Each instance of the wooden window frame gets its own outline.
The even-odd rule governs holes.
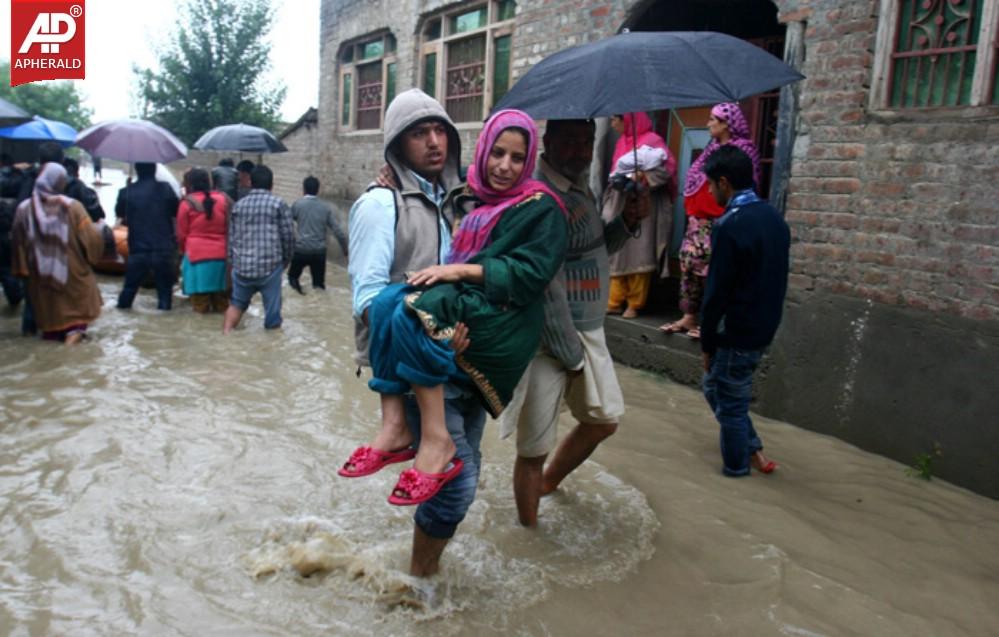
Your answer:
[[[395,63],[398,74],[398,61],[394,35],[389,31],[384,30],[379,32],[350,40],[340,47],[337,58],[339,67],[338,80],[338,115],[337,122],[339,129],[344,132],[355,132],[367,134],[382,132],[384,124],[384,116],[386,108],[386,93],[388,86],[388,66]],[[378,110],[379,114],[378,126],[373,128],[358,128],[359,92],[359,68],[376,63],[381,64],[381,103]],[[352,75],[349,120],[345,125],[342,116],[344,104],[344,75]],[[380,39],[383,43],[382,55],[365,59],[361,57],[365,46]],[[348,49],[353,52],[351,61],[347,62],[343,59]],[[396,81],[396,90],[398,90],[398,75]],[[390,50],[390,41],[393,45]]]
[[[458,125],[473,126],[480,126],[491,110],[493,102],[495,67],[495,39],[506,36],[511,36],[511,57],[509,74],[512,78],[516,12],[514,16],[502,21],[498,20],[500,0],[472,0],[459,6],[431,14],[420,21],[418,26],[419,40],[417,65],[419,69],[419,79],[418,86],[423,87],[426,80],[425,55],[436,53],[436,75],[433,97],[447,108],[447,99],[446,95],[449,45],[462,40],[482,35],[486,37],[484,68],[485,79],[483,87],[481,116],[475,119],[454,123]],[[488,6],[486,26],[458,33],[449,33],[449,19],[454,16],[463,14]],[[435,21],[440,21],[440,36],[433,40],[427,40],[425,33],[429,24]]]
[[[880,9],[876,42],[876,51],[869,105],[872,111],[931,111],[945,109],[962,109],[996,105],[991,103],[992,94],[999,47],[999,0],[983,0],[981,24],[977,44],[971,92],[968,104],[931,106],[894,106],[890,105],[892,59],[897,42],[902,0],[880,0]]]

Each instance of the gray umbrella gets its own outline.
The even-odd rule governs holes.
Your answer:
[[[129,162],[158,162],[165,163],[186,157],[188,148],[171,133],[165,129],[149,121],[134,119],[109,120],[93,126],[80,132],[76,140],[77,145],[95,156]]]
[[[583,119],[633,112],[686,107],[737,101],[804,78],[801,74],[764,50],[745,41],[725,34],[706,32],[643,32],[625,33],[555,53],[532,67],[497,104],[494,110],[513,108],[523,110],[536,119]]]
[[[265,129],[240,123],[215,127],[204,134],[194,143],[193,147],[200,150],[235,151],[254,153],[270,153],[287,152],[287,147],[271,133]]]
[[[19,107],[1,98],[0,99],[0,127],[5,127],[14,126],[31,120],[33,116]]]

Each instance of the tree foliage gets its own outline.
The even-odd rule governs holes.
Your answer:
[[[45,118],[64,122],[79,130],[90,125],[93,112],[90,108],[84,105],[84,99],[74,83],[70,81],[51,81],[22,84],[15,87],[10,87],[10,63],[4,60],[0,65],[0,97],[18,106],[33,115],[38,115]]]
[[[286,91],[283,85],[267,86],[263,77],[270,65],[270,44],[267,39],[274,16],[269,0],[188,0],[184,6],[169,44],[158,54],[159,70],[135,68],[143,117],[162,125],[187,143],[192,143],[206,131],[216,126],[241,122],[274,130],[279,123],[279,110]]]

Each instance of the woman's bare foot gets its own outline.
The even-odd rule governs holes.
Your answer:
[[[413,467],[425,473],[434,474],[444,472],[455,455],[457,450],[453,440],[448,436],[440,440],[421,438]]]
[[[697,316],[686,314],[679,320],[674,322],[661,325],[658,329],[663,332],[668,334],[679,333],[684,333],[698,328]]]
[[[68,346],[76,345],[82,342],[84,337],[84,333],[80,332],[73,332],[65,336],[64,340],[64,344]]]

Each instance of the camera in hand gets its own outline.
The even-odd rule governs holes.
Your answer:
[[[632,179],[626,174],[622,174],[618,173],[610,176],[609,183],[610,187],[628,194],[638,194],[641,190],[639,183]]]

